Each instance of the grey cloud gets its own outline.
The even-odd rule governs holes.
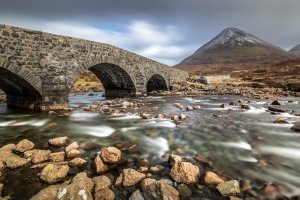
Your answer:
[[[24,25],[37,21],[41,22],[60,21],[88,23],[92,25],[102,23],[114,26],[114,24],[125,24],[135,20],[143,20],[162,27],[169,25],[174,26],[184,38],[180,41],[176,41],[176,45],[195,46],[200,46],[205,43],[227,27],[236,27],[258,36],[267,41],[283,48],[288,49],[300,42],[300,28],[299,24],[300,14],[300,1],[296,0],[150,0],[67,0],[69,1],[57,0],[46,1],[40,0],[10,0],[0,2],[0,23],[24,21]],[[179,62],[184,57],[179,57]]]

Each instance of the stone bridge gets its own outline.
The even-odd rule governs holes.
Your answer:
[[[62,36],[5,25],[0,25],[0,89],[6,93],[8,107],[14,107],[47,110],[60,108],[68,103],[68,94],[73,85],[84,72],[91,71],[99,78],[104,87],[106,97],[122,97],[144,95],[153,90],[169,90],[171,86],[172,81],[178,79],[185,79],[189,76],[186,72],[176,69],[167,66],[133,53],[116,47],[111,45],[75,38]]]

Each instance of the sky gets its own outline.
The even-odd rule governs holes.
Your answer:
[[[111,44],[139,54],[172,66],[176,64],[194,52],[224,29],[230,27],[235,27],[255,35],[268,42],[287,50],[300,43],[300,0],[294,0],[6,0],[0,0],[0,23],[38,30],[57,34],[71,36]]]

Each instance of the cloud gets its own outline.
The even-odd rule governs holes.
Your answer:
[[[62,34],[75,36],[93,40],[107,42],[167,63],[179,62],[189,53],[191,53],[223,30],[228,27],[236,27],[253,34],[267,41],[283,48],[288,49],[300,42],[300,27],[298,23],[300,16],[300,1],[294,0],[200,0],[153,0],[149,1],[137,0],[128,0],[124,1],[116,0],[53,0],[49,1],[33,0],[9,0],[0,3],[0,23],[4,23]]]
[[[61,22],[36,22],[34,24],[28,24],[26,28],[38,28],[38,30],[50,33],[61,35],[68,36],[90,40],[114,45],[121,48],[128,50],[169,65],[174,65],[178,63],[180,58],[187,56],[192,52],[189,47],[180,44],[182,37],[177,29],[171,26],[157,26],[145,21],[136,20],[122,26],[119,31],[102,28],[97,28],[83,23]]]

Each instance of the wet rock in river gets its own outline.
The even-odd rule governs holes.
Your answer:
[[[106,148],[102,148],[101,151],[101,157],[104,162],[109,163],[118,163],[116,162],[120,161],[121,157],[121,151],[118,149],[114,147],[108,147]]]
[[[60,162],[64,161],[65,156],[65,152],[62,151],[62,152],[49,153],[51,154],[49,156],[51,161],[54,162]]]
[[[112,185],[112,181],[108,176],[104,175],[96,177],[95,177],[91,180],[93,180],[95,184],[95,191],[98,191],[103,189],[108,188]]]
[[[95,160],[94,161],[96,172],[97,173],[103,173],[108,171],[109,169],[108,165],[105,164],[99,156],[96,156]]]
[[[208,160],[205,156],[200,153],[198,153],[194,156],[194,160],[195,160],[201,163],[202,164],[206,165],[210,167],[214,167],[213,166],[212,162]]]
[[[14,154],[13,153],[14,148],[15,150],[15,145],[13,144],[9,144],[7,145],[6,145],[1,148],[0,149],[0,158],[1,168],[3,168],[5,166],[10,169],[15,169],[23,166],[27,164],[28,162],[28,160],[20,157]]]
[[[196,105],[192,107],[194,108],[193,109],[197,110],[201,109],[201,106],[200,105]]]
[[[229,104],[222,104],[221,103],[220,108],[228,108],[229,106]]]
[[[182,104],[178,103],[174,103],[174,106],[183,110],[184,108],[184,106]]]
[[[179,156],[174,154],[170,154],[172,155],[169,155],[168,160],[170,165],[173,166],[175,163],[180,162],[181,162],[182,158]]]
[[[24,157],[29,158],[30,158],[32,163],[34,164],[38,164],[43,162],[47,162],[45,161],[49,160],[51,151],[47,150],[41,150],[35,149],[37,150],[31,150],[24,152]]]
[[[173,121],[178,122],[180,119],[181,118],[177,115],[173,115],[171,118]]]
[[[154,118],[163,119],[165,118],[165,115],[162,114],[159,114]]]
[[[84,142],[79,145],[80,149],[86,150],[87,151],[100,148],[100,145],[94,142],[90,141],[85,141],[87,142]]]
[[[69,160],[69,164],[72,168],[73,167],[81,166],[87,163],[87,161],[81,158],[76,158],[72,159],[70,162]]]
[[[145,200],[145,199],[142,194],[140,190],[136,190],[136,191],[132,193],[129,199],[130,200]]]
[[[57,200],[57,194],[59,189],[59,185],[53,185],[51,186],[50,186],[40,191],[34,196],[31,198],[29,199],[32,200]]]
[[[181,184],[177,186],[176,189],[177,189],[179,193],[181,198],[185,199],[189,199],[191,197],[192,193],[191,189],[185,184]]]
[[[23,152],[33,149],[35,145],[34,144],[34,143],[27,139],[25,139],[21,141],[15,146],[14,150],[17,152],[23,153]]]
[[[89,200],[93,199],[91,192],[93,188],[94,184],[92,180],[91,179],[87,177],[86,173],[81,173],[77,174],[71,181],[67,181],[65,182],[61,185],[56,185],[50,186],[42,190],[37,194],[30,199],[31,200],[58,200],[56,199],[63,200],[71,200],[69,199],[78,200]]]
[[[49,144],[56,147],[59,147],[67,145],[69,142],[70,141],[68,137],[64,136],[65,137],[61,137],[50,139],[48,142]]]
[[[140,113],[140,117],[142,117],[144,119],[151,119],[152,117],[153,116],[149,113]]]
[[[277,100],[274,101],[270,104],[273,105],[277,105],[281,106],[283,104],[281,103]]]
[[[180,120],[184,120],[188,117],[186,115],[182,114],[179,115]]]
[[[279,124],[289,124],[289,123],[286,118],[277,118],[274,122],[274,123]]]
[[[251,106],[247,104],[241,104],[241,109],[248,110],[252,109],[251,108]]]
[[[170,199],[175,200],[179,200],[179,192],[173,187],[169,185],[163,180],[156,181],[155,179],[147,178],[141,182],[141,188],[143,192],[145,199],[165,200]]]
[[[300,132],[300,121],[296,122],[295,122],[291,129],[295,131]]]
[[[179,183],[184,183],[188,184],[197,182],[198,181],[198,177],[200,170],[198,167],[198,166],[191,164],[193,163],[187,162],[175,162],[171,169],[170,175],[172,178],[174,180]]]
[[[80,147],[79,146],[77,142],[74,142],[72,143],[66,147],[65,151],[68,152],[72,150],[76,150]]]
[[[300,113],[296,112],[294,112],[293,115],[296,116],[300,116]]]
[[[0,184],[0,195],[1,197],[4,185],[1,183]]]
[[[277,112],[281,112],[282,113],[288,111],[286,109],[279,105],[272,105],[268,107],[269,112],[270,111]]]
[[[74,149],[72,150],[68,152],[67,151],[67,156],[68,158],[72,158],[79,157],[81,154],[79,150]]]
[[[42,171],[40,175],[40,178],[44,181],[50,184],[52,184],[58,182],[67,176],[67,175],[69,171],[69,166],[65,165],[48,164]]]
[[[0,171],[2,171],[5,167],[5,166],[4,162],[0,160]]]
[[[208,171],[208,172],[205,173],[204,179],[204,183],[208,185],[217,185],[221,183],[224,183],[224,179],[213,172]]]
[[[279,187],[276,186],[272,184],[267,184],[260,190],[262,190],[265,196],[269,199],[277,199],[275,198],[281,194]]]
[[[7,168],[12,169],[14,169],[25,166],[28,162],[27,160],[18,156],[12,155],[6,158],[5,159],[4,161]]]
[[[92,200],[93,198],[92,194],[92,190],[94,186],[94,184],[91,178],[88,178],[86,173],[85,172],[81,172],[76,175],[68,185],[65,183],[60,186],[57,195],[57,199],[62,200]]]
[[[191,106],[187,106],[186,110],[189,111],[193,110],[195,109]]]
[[[95,195],[95,200],[111,200],[115,199],[115,196],[114,192],[110,189],[108,188],[107,188],[100,190],[96,191],[94,197]]]
[[[133,169],[124,169],[121,173],[119,177],[118,177],[116,181],[116,185],[127,187],[136,185],[138,183],[146,177],[146,175],[137,171]]]
[[[227,181],[223,183],[218,184],[217,189],[220,193],[221,195],[225,197],[228,196],[232,196],[232,195],[234,196],[239,194],[240,192],[239,182],[235,180],[230,180],[232,181]]]

